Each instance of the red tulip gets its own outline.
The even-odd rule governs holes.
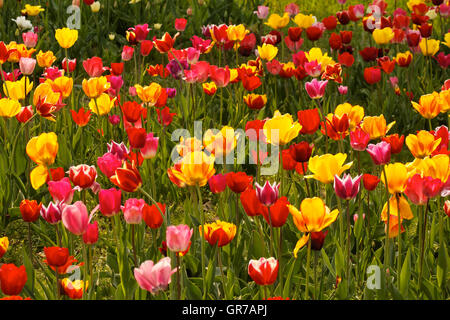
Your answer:
[[[176,19],[175,20],[175,28],[176,30],[181,32],[185,30],[187,24],[187,20],[183,18],[178,18]]]
[[[314,145],[304,141],[301,142],[296,144],[294,144],[289,147],[289,151],[291,155],[292,158],[297,162],[308,162],[312,152]]]
[[[366,190],[371,191],[375,190],[375,189],[380,181],[380,179],[376,176],[369,174],[363,174],[363,185]]]
[[[22,107],[20,112],[16,115],[16,118],[19,122],[24,123],[28,122],[28,120],[32,117],[34,113],[32,105],[30,105],[26,107]]]
[[[3,264],[0,268],[0,287],[3,294],[11,296],[15,296],[19,295],[25,285],[27,281],[27,275],[26,271],[25,266],[16,267],[14,264]]]
[[[288,35],[291,41],[296,42],[300,40],[303,29],[298,27],[290,27],[288,30]]]
[[[103,67],[103,63],[101,58],[99,57],[92,57],[92,58],[84,60],[83,63],[83,67],[87,73],[90,77],[97,77],[101,76],[104,70]]]
[[[254,217],[255,216],[262,215],[264,211],[264,207],[259,200],[255,189],[251,188],[248,188],[240,194],[240,200],[245,212],[248,216]]]
[[[270,207],[263,207],[263,216],[267,223],[273,227],[281,227],[285,224],[287,219],[289,215],[289,210],[287,206],[289,202],[286,197],[281,197]],[[270,211],[270,216],[268,215]]]
[[[272,257],[267,259],[265,258],[261,258],[258,260],[250,260],[248,267],[248,273],[255,283],[259,285],[269,285],[273,284],[276,280],[278,274],[279,264],[275,258]]]
[[[400,136],[400,138],[398,134],[392,134],[382,138],[382,140],[390,144],[391,146],[391,154],[397,154],[401,152],[404,142],[404,140],[405,139],[404,135]]]
[[[85,232],[82,236],[83,242],[86,244],[90,245],[94,244],[98,241],[99,233],[98,226],[98,222],[96,221],[93,223],[88,225],[88,226]]]
[[[356,197],[360,189],[360,182],[362,175],[357,176],[354,178],[351,177],[350,174],[344,174],[341,180],[338,175],[335,175],[334,180],[334,188],[337,196],[345,200],[349,200]]]
[[[209,179],[208,182],[211,192],[216,194],[219,193],[223,192],[226,188],[227,186],[226,179],[226,175],[220,174],[216,174]]]
[[[127,192],[135,192],[142,184],[142,179],[139,172],[136,167],[134,163],[130,163],[126,161],[122,167],[115,170],[115,174],[110,177],[110,181],[121,189]]]
[[[42,207],[42,203],[38,204],[36,200],[29,200],[25,199],[21,201],[20,206],[20,211],[22,215],[23,220],[26,222],[32,222],[36,221],[39,217],[40,215],[40,211]]]
[[[337,26],[337,20],[335,16],[330,16],[323,19],[322,22],[327,30],[334,30]]]
[[[70,110],[74,122],[80,127],[86,126],[88,123],[91,117],[91,111],[89,110],[85,110],[83,107],[79,109],[78,112],[74,110]]]
[[[140,54],[145,57],[146,56],[148,56],[153,48],[153,42],[150,40],[142,40],[140,43]]]
[[[241,193],[244,191],[252,184],[253,178],[252,176],[248,176],[245,172],[228,172],[226,176],[226,182],[229,188],[235,193]]]
[[[129,127],[126,131],[129,138],[130,146],[130,148],[135,149],[140,149],[144,147],[145,146],[146,138],[147,134],[145,129],[143,128]]]
[[[256,37],[254,33],[250,33],[249,35],[248,33],[240,43],[239,52],[242,56],[248,56],[254,51],[256,44]]]
[[[74,72],[76,67],[76,59],[68,59],[64,58],[62,61],[61,65],[64,71],[70,70],[69,71],[70,73]]]
[[[141,114],[144,109],[141,104],[138,103],[134,101],[128,101],[123,104],[121,108],[124,116],[127,121],[133,123],[141,119]]]
[[[118,63],[111,63],[111,74],[117,76],[121,75],[123,72],[124,67],[124,63],[122,62]]]
[[[260,78],[257,76],[244,76],[242,80],[243,87],[248,91],[252,91],[256,89],[261,86],[262,83]]]
[[[66,264],[69,257],[69,252],[68,248],[56,247],[44,247],[44,251],[46,258],[44,262],[48,264],[50,267],[54,267],[55,268],[60,267]]]
[[[370,135],[361,129],[361,128],[357,127],[354,131],[350,132],[350,144],[353,149],[358,151],[362,151],[366,150],[367,145],[370,140]]]
[[[355,60],[352,54],[351,54],[347,52],[342,53],[344,54],[340,54],[339,53],[338,58],[339,63],[347,67],[351,67],[353,64]]]
[[[99,200],[99,209],[102,214],[108,217],[110,217],[120,212],[121,208],[121,195],[122,195],[121,191],[114,188],[100,190],[98,194]]]
[[[296,168],[297,164],[297,162],[293,159],[289,149],[283,149],[280,155],[282,163],[283,169],[288,171],[293,170]]]
[[[163,223],[163,215],[162,217],[161,212],[164,214],[166,210],[166,206],[165,204],[157,203],[158,207],[157,208],[155,204],[151,205],[145,204],[143,209],[142,212],[143,219],[147,226],[151,228],[152,229],[158,229]]]
[[[377,48],[373,47],[365,47],[363,50],[359,51],[359,52],[364,61],[368,62],[373,61],[375,61],[378,56],[379,52],[379,51]]]
[[[320,118],[318,108],[313,108],[315,109],[300,110],[297,114],[298,118],[298,122],[302,125],[302,130],[301,128],[300,134],[313,134],[318,130],[320,122]]]
[[[173,117],[176,116],[176,113],[170,113],[170,111],[169,107],[165,107],[162,109],[156,109],[158,117],[158,121],[161,125],[166,126],[170,125],[173,120]]]
[[[214,65],[211,65],[209,71],[209,75],[211,79],[216,85],[218,87],[223,87],[227,86],[230,80],[230,72],[228,66],[224,68],[220,68]]]
[[[79,165],[70,167],[69,172],[69,177],[71,181],[75,186],[79,186],[80,188],[85,189],[91,187],[94,183],[97,176],[97,174],[96,170],[94,166],[89,166],[85,164],[81,164]]]
[[[334,50],[339,50],[342,46],[342,40],[340,36],[336,33],[333,32],[330,36],[329,41],[330,48]]]
[[[380,81],[381,79],[381,70],[377,67],[370,67],[364,69],[364,78],[368,84],[372,85]]]
[[[169,33],[166,32],[162,38],[160,39],[155,39],[154,42],[155,48],[161,53],[166,53],[170,51],[173,47],[175,41],[178,35],[178,33],[172,38]]]

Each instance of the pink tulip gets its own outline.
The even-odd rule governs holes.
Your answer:
[[[126,159],[128,154],[129,154],[129,151],[125,144],[122,142],[119,144],[114,141],[111,141],[111,143],[107,143],[107,151],[111,153],[116,156],[119,160],[124,160]]]
[[[353,149],[358,151],[362,151],[366,150],[367,145],[370,140],[370,135],[358,127],[354,131],[350,132],[350,144]]]
[[[122,208],[122,209],[126,223],[131,224],[140,224],[142,220],[142,211],[145,205],[145,200],[141,199],[132,198],[127,200]]]
[[[348,200],[355,198],[358,193],[360,189],[360,181],[362,177],[362,175],[360,175],[354,178],[351,177],[350,174],[345,174],[342,179],[337,175],[335,175],[334,180],[334,188],[337,196],[338,196],[343,199]]]
[[[187,20],[183,18],[177,18],[179,19],[175,19],[175,28],[176,30],[181,32],[185,30],[187,24]]]
[[[64,71],[67,72],[68,69],[70,73],[75,71],[77,59],[76,58],[72,59],[63,58],[61,65]],[[68,66],[67,64],[68,62]]]
[[[200,55],[201,52],[198,50],[192,47],[190,47],[186,49],[187,53],[187,60],[189,64],[195,64],[198,62]]]
[[[258,183],[255,183],[256,194],[259,200],[262,204],[266,206],[270,206],[272,205],[278,200],[279,196],[279,190],[280,184],[275,182],[274,182],[272,186],[267,180],[262,188]]]
[[[321,73],[321,64],[318,63],[317,60],[314,60],[310,62],[306,62],[304,66],[306,73],[312,77],[318,77]]]
[[[342,95],[346,95],[348,92],[348,86],[346,86],[340,85],[338,88],[339,93]]]
[[[384,165],[390,162],[391,156],[391,145],[388,143],[384,141],[381,142],[375,145],[373,144],[369,144],[366,150],[368,152],[372,159],[375,165]]]
[[[219,193],[223,192],[226,189],[227,185],[226,180],[226,176],[223,174],[216,174],[209,179],[208,182],[211,192],[216,194]]]
[[[299,6],[297,4],[293,3],[290,3],[286,5],[284,9],[285,12],[290,13],[288,14],[292,17],[296,16],[299,12]]]
[[[52,202],[50,202],[46,208],[44,205],[41,208],[40,214],[45,221],[53,225],[57,224],[61,219],[61,213],[62,215],[61,209],[59,205],[56,205]]]
[[[209,75],[211,79],[216,85],[218,87],[226,87],[228,84],[230,80],[230,71],[228,65],[224,68],[220,68],[214,65],[211,65],[209,69]]]
[[[20,71],[21,71],[23,75],[31,75],[33,72],[35,68],[36,63],[36,59],[32,58],[28,58],[22,57],[19,61]]]
[[[103,67],[103,63],[101,58],[99,57],[93,57],[83,61],[83,67],[88,75],[91,77],[97,77],[101,76],[104,70]]]
[[[48,188],[49,192],[52,197],[54,202],[58,204],[58,203],[69,204],[72,202],[73,196],[75,189],[73,189],[71,184],[69,178],[65,177],[64,178],[58,181],[49,181],[48,184]]]
[[[134,48],[129,46],[126,46],[126,44],[123,48],[122,54],[121,56],[123,61],[128,61],[132,59],[134,52]]]
[[[158,146],[159,138],[153,136],[153,133],[148,133],[146,137],[146,141],[144,147],[140,149],[141,154],[144,159],[151,159],[155,157],[156,155]]]
[[[121,120],[119,115],[111,115],[108,117],[108,121],[113,125],[116,125],[120,123],[120,119]]]
[[[252,12],[257,15],[258,18],[262,20],[266,19],[269,13],[269,7],[260,5],[260,6],[257,7],[257,11]]]
[[[167,289],[167,288],[171,281],[171,275],[175,273],[178,269],[171,269],[171,261],[170,256],[162,259],[155,265],[152,260],[148,260],[142,263],[139,268],[134,268],[134,275],[140,287],[144,290],[151,292],[152,294],[156,294],[158,291]]]
[[[314,99],[318,99],[322,98],[325,92],[325,89],[327,85],[328,81],[329,80],[321,81],[316,80],[318,79],[314,79],[310,82],[306,82],[305,84],[305,88],[310,98]]]
[[[71,205],[66,205],[62,212],[62,221],[66,229],[75,235],[81,235],[85,233],[88,227],[89,221],[89,215],[87,209],[85,205],[82,201],[78,201]]]
[[[122,195],[121,191],[114,188],[102,190],[98,193],[99,198],[99,209],[102,214],[108,217],[113,216],[120,212],[121,208],[121,195]]]
[[[417,205],[425,205],[429,199],[438,195],[444,185],[440,179],[434,179],[428,176],[423,177],[419,174],[415,174],[407,180],[405,192],[410,201]]]
[[[114,90],[113,95],[116,96],[118,95],[120,90],[124,83],[122,76],[109,76],[109,77],[108,81],[111,85],[110,89]]]
[[[115,170],[120,167],[122,166],[122,161],[117,158],[113,153],[109,152],[106,152],[102,157],[98,157],[97,162],[97,164],[101,172],[107,176],[109,178],[115,174]]]
[[[38,38],[38,34],[35,33],[31,31],[24,33],[22,33],[22,38],[24,43],[27,48],[33,48],[36,46]]]
[[[134,28],[134,31],[136,38],[137,41],[140,41],[145,40],[150,30],[150,29],[148,26],[148,24],[144,24],[140,25],[136,25]]]
[[[179,225],[177,226],[168,226],[166,232],[167,246],[171,251],[176,252],[182,252],[186,251],[189,247],[190,240],[193,233],[193,229],[189,229],[189,226],[185,225]]]
[[[90,245],[95,244],[98,240],[99,233],[98,228],[98,222],[96,221],[93,223],[88,225],[88,226],[85,233],[84,233],[82,237],[84,243]]]

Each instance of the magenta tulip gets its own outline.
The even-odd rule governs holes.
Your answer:
[[[75,190],[72,186],[70,182],[69,178],[65,177],[64,178],[58,181],[49,181],[48,184],[48,188],[49,192],[52,197],[54,202],[58,204],[59,203],[69,204],[72,202],[73,196]]]
[[[311,99],[319,99],[323,97],[324,96],[326,85],[327,87],[328,80],[323,81],[319,81],[316,79],[314,79],[310,82],[306,82],[305,84],[305,88],[307,92]]]
[[[166,234],[167,247],[174,252],[182,252],[186,251],[189,247],[190,240],[193,233],[193,229],[191,229],[186,225],[180,225],[176,226],[171,226],[167,227]]]
[[[95,244],[98,240],[99,233],[98,228],[98,222],[96,221],[93,223],[88,225],[88,226],[85,233],[83,235],[83,242],[86,244],[90,245]]]
[[[223,192],[226,188],[227,186],[226,179],[226,175],[222,174],[216,174],[209,179],[208,182],[211,192],[216,194],[219,193]]]
[[[56,205],[52,202],[50,202],[46,208],[44,205],[41,208],[40,214],[44,220],[53,225],[57,224],[61,219],[62,211],[59,205]]]
[[[357,151],[362,151],[366,150],[367,145],[370,140],[370,135],[358,127],[354,131],[350,132],[350,144],[353,149]]]
[[[335,175],[334,180],[334,188],[337,196],[338,196],[343,199],[348,200],[355,198],[358,193],[360,189],[360,181],[362,177],[362,175],[360,175],[354,178],[351,177],[350,174],[345,174],[342,179],[337,175]]]
[[[261,203],[266,206],[270,206],[272,205],[278,200],[279,196],[279,190],[280,184],[275,182],[271,185],[268,180],[266,181],[263,187],[256,183],[255,184],[256,195]]]
[[[384,165],[390,162],[391,156],[391,145],[388,143],[384,141],[381,142],[375,145],[373,144],[369,144],[366,150],[368,152],[372,159],[375,165]]]
[[[109,178],[115,174],[116,169],[122,166],[122,162],[117,156],[110,152],[106,152],[102,157],[98,157],[97,160],[97,164],[100,170],[103,174]]]

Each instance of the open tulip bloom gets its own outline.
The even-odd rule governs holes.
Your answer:
[[[450,0],[359,1],[327,0],[299,1],[220,1],[160,1],[126,0],[116,1],[73,0],[70,7],[47,4],[57,1],[0,1],[1,28],[0,51],[0,300],[146,300],[377,299],[449,300],[450,170],[450,34],[449,30]],[[166,317],[172,318],[175,308],[165,308]]]

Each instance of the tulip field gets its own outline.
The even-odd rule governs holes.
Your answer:
[[[316,1],[207,0],[166,1],[162,0],[110,0],[0,1],[0,300],[448,300],[450,296],[450,146],[450,0],[338,0]]]

